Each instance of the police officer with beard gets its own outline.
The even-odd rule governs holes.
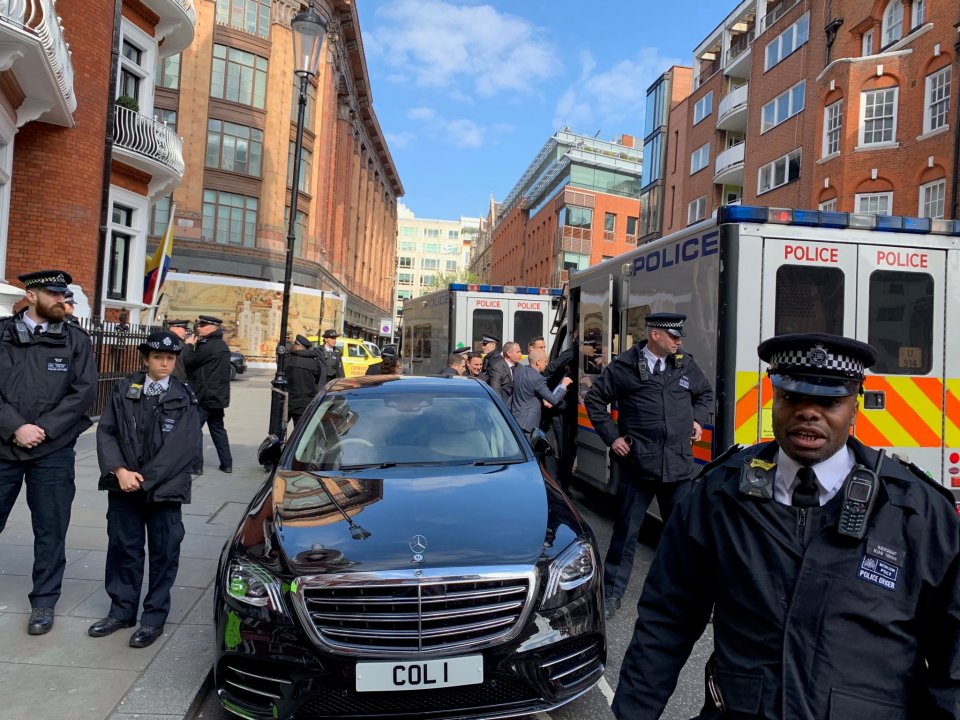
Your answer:
[[[97,372],[89,336],[78,325],[65,322],[64,297],[73,278],[61,270],[46,270],[18,276],[25,286],[28,308],[0,322],[0,528],[1,532],[25,480],[34,537],[33,587],[28,597],[32,608],[27,631],[33,635],[44,634],[52,628],[66,562],[65,542],[75,490],[75,440],[92,422],[84,415],[96,398]]]
[[[197,396],[200,407],[201,426],[206,422],[219,459],[219,469],[225,473],[232,473],[232,456],[228,437],[224,424],[224,410],[230,405],[230,349],[223,339],[222,320],[214,316],[199,315],[196,325],[196,334],[187,338],[184,343],[192,350],[185,350],[184,363],[190,384]],[[194,474],[202,474],[203,457],[201,453],[194,467]]]
[[[323,343],[317,353],[321,366],[322,373],[319,382],[320,387],[325,386],[330,380],[338,378],[343,378],[345,375],[340,351],[336,347],[336,340],[339,336],[336,330],[332,329],[324,330],[322,337]]]
[[[812,333],[777,336],[758,346],[773,388],[772,426],[775,440],[730,453],[708,466],[666,526],[640,598],[636,627],[622,666],[612,711],[622,720],[659,719],[690,651],[713,614],[713,652],[706,669],[706,702],[698,718],[752,720],[931,720],[960,718],[960,522],[951,493],[914,466],[884,456],[851,437],[866,369],[876,361],[876,351],[865,343],[833,335]]]
[[[170,608],[170,592],[178,571],[180,547],[184,534],[180,505],[191,502],[190,471],[194,458],[182,448],[196,447],[201,431],[197,400],[188,386],[171,375],[183,346],[179,338],[170,331],[153,332],[139,348],[148,369],[116,383],[97,427],[97,446],[101,476],[99,488],[108,491],[108,544],[105,569],[105,588],[112,601],[108,616],[89,626],[88,635],[100,638],[136,624],[145,565],[144,544],[148,544],[150,572],[139,628],[131,636],[129,646],[139,648],[150,646],[162,633]]]
[[[295,338],[292,352],[286,357],[284,366],[288,385],[288,416],[296,427],[303,413],[318,391],[321,374],[321,367],[312,342],[302,335],[298,334]]]

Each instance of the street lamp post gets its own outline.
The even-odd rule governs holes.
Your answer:
[[[303,129],[309,79],[318,73],[320,54],[327,27],[326,23],[314,8],[314,1],[310,0],[307,10],[299,13],[292,20],[295,72],[298,79],[298,106],[295,145],[293,159],[292,182],[287,234],[280,330],[276,353],[276,373],[272,382],[273,390],[271,401],[269,432],[283,441],[285,437],[287,419],[286,415],[287,379],[285,371],[289,311],[295,242],[296,212],[300,177],[303,140]]]

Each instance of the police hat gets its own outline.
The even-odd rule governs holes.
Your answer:
[[[24,283],[24,288],[28,290],[40,288],[44,288],[52,292],[65,293],[69,290],[68,285],[73,282],[70,274],[61,270],[44,270],[23,274],[18,276],[19,280]]]
[[[222,319],[213,316],[205,315],[198,315],[198,324],[203,324],[221,326],[222,324]]]
[[[190,324],[189,320],[178,319],[176,320],[171,320],[167,321],[167,326],[170,327],[188,328]]]
[[[686,319],[686,315],[677,313],[661,312],[647,315],[646,320],[646,327],[660,330],[664,330],[674,337],[686,337],[683,328],[683,324]]]
[[[172,332],[162,330],[151,333],[145,342],[141,343],[138,347],[141,352],[146,355],[151,351],[157,351],[178,354],[182,351],[183,347],[179,338]]]
[[[64,294],[64,302],[69,305],[74,306],[76,305],[76,301],[74,297],[74,292],[68,289]]]
[[[328,329],[323,332],[322,337],[325,338],[335,338],[339,337],[338,332],[334,329]]]
[[[461,347],[454,350],[453,349],[453,354],[465,354],[469,352],[471,352],[472,348],[464,346],[466,347]]]
[[[301,346],[305,349],[309,349],[313,347],[313,343],[301,334],[295,335],[295,342]]]
[[[865,376],[865,369],[873,365],[877,358],[876,350],[868,344],[848,338],[824,333],[798,333],[775,336],[759,344],[757,351],[760,359],[768,363],[768,374],[774,387],[801,394],[821,396],[850,396],[858,392]]]
[[[482,337],[481,344],[490,344],[488,343],[500,344],[500,340],[498,337],[486,334],[483,334]]]

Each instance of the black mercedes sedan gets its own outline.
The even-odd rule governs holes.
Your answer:
[[[273,437],[261,446],[260,461],[278,467],[257,493],[221,557],[217,577],[215,685],[224,708],[243,718],[504,718],[550,710],[585,693],[601,678],[606,658],[600,564],[594,535],[553,480],[543,473],[533,450],[501,401],[486,384],[469,379],[372,376],[337,380],[314,400],[283,449]]]

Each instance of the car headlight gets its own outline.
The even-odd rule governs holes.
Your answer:
[[[596,574],[597,566],[596,554],[592,543],[583,539],[579,539],[573,543],[551,563],[546,587],[540,609],[547,610],[555,609],[572,601],[586,592]]]
[[[225,585],[225,593],[230,597],[242,603],[257,607],[268,607],[273,610],[282,612],[283,606],[280,597],[280,588],[278,580],[267,570],[261,566],[252,562],[234,559],[230,562],[224,577]]]

